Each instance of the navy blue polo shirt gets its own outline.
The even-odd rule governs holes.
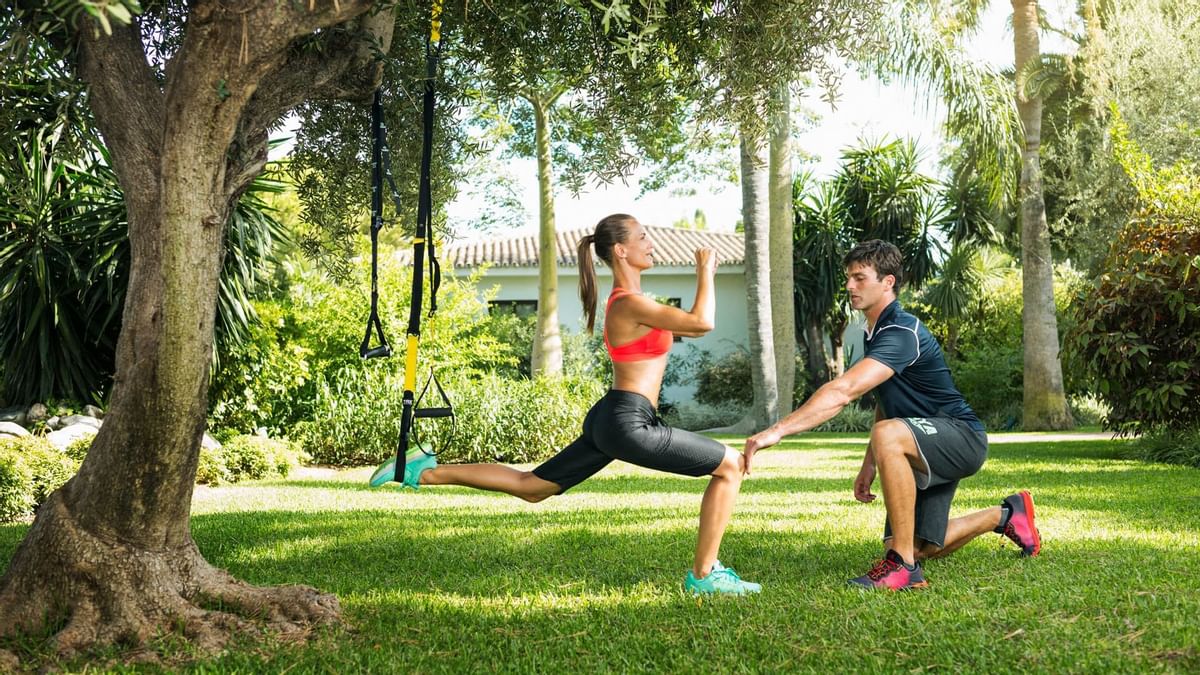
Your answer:
[[[939,344],[928,330],[915,316],[903,311],[897,299],[882,311],[874,327],[866,333],[864,341],[864,358],[871,358],[889,367],[895,374],[875,389],[877,400],[886,418],[914,417],[919,418],[946,417],[964,420],[977,430],[984,431],[984,426],[954,384]]]

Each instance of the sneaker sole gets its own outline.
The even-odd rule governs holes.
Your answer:
[[[1023,549],[1022,553],[1024,556],[1031,557],[1037,556],[1040,552],[1041,544],[1040,534],[1036,526],[1034,504],[1031,494],[1027,490],[1020,493],[1026,513],[1033,538],[1032,550],[1027,550]]]

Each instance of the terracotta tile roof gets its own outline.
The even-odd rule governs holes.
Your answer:
[[[706,246],[715,248],[720,264],[744,264],[744,236],[738,233],[688,230],[667,227],[645,226],[655,245],[655,262],[667,266],[690,266],[694,264],[694,252],[697,247]],[[441,264],[457,267],[476,267],[488,262],[494,267],[535,267],[538,263],[538,238],[536,234],[528,236],[467,242],[451,243],[438,253]],[[557,233],[558,265],[571,268],[578,264],[576,250],[579,240],[592,229],[578,229]],[[400,251],[400,259],[408,259],[412,254],[407,251]]]

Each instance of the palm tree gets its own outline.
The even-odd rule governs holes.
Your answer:
[[[769,133],[769,200],[770,222],[769,243],[771,312],[779,413],[785,414],[792,409],[795,372],[796,335],[793,298],[794,274],[793,232],[794,228],[793,199],[793,179],[791,161],[791,97],[787,84],[776,88],[774,93],[776,100]]]
[[[1043,195],[1040,158],[1042,99],[1025,91],[1024,78],[1030,67],[1040,61],[1038,5],[1036,0],[1012,0],[1015,62],[1017,76],[1016,99],[1024,132],[1019,189],[1023,277],[1024,398],[1024,429],[1031,430],[1073,428],[1074,421],[1068,409],[1063,382],[1053,289],[1053,261]]]

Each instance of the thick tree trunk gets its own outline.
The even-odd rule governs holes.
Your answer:
[[[1022,167],[1019,189],[1023,278],[1024,400],[1023,425],[1026,430],[1051,430],[1072,428],[1074,423],[1067,406],[1063,383],[1053,288],[1053,263],[1043,195],[1039,153],[1042,104],[1041,98],[1026,98],[1020,75],[1026,66],[1040,59],[1038,8],[1036,0],[1013,0],[1013,23],[1018,108],[1023,125],[1025,142],[1022,151]]]
[[[773,116],[770,131],[769,206],[770,213],[769,238],[771,317],[778,397],[778,414],[786,414],[792,410],[795,379],[795,357],[796,343],[794,309],[794,275],[793,271],[794,221],[792,197],[793,183],[791,151],[790,91],[784,84],[776,92],[778,108]]]
[[[561,375],[563,365],[562,342],[558,313],[558,255],[556,243],[556,233],[550,141],[550,131],[548,118],[549,104],[534,96],[530,100],[535,116],[535,134],[538,175],[539,199],[539,286],[536,329],[531,360],[531,369],[534,376]]]
[[[744,417],[733,425],[712,431],[735,434],[747,434],[761,430],[779,418],[779,402],[771,312],[769,235],[770,231],[768,177],[768,153],[766,140],[748,138],[743,132],[741,143],[741,181],[742,185],[748,325],[752,383],[754,396],[752,405]]]
[[[214,649],[253,626],[234,612],[265,619],[274,630],[294,632],[339,618],[337,599],[307,587],[253,588],[205,562],[190,534],[190,508],[205,413],[224,225],[233,203],[266,162],[266,130],[282,113],[310,94],[335,95],[353,84],[368,93],[378,72],[371,54],[375,44],[389,45],[393,21],[387,13],[353,23],[362,33],[348,40],[349,30],[332,39],[346,40],[337,56],[317,63],[288,49],[292,39],[360,15],[371,3],[348,0],[312,11],[263,0],[231,13],[216,3],[196,2],[188,18],[185,38],[161,88],[147,63],[136,26],[115,26],[110,37],[80,26],[80,74],[88,84],[92,109],[110,150],[128,205],[131,267],[111,401],[106,419],[77,475],[45,501],[0,583],[0,637],[62,625],[52,640],[63,656],[116,642],[138,644],[178,628],[201,649]],[[207,601],[221,602],[221,611],[202,607]]]

